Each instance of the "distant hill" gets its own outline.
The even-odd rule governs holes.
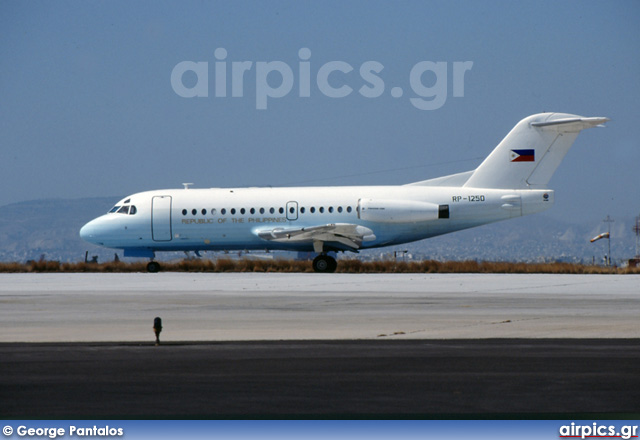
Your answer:
[[[86,222],[108,211],[112,205],[121,198],[117,197],[74,199],[49,199],[15,203],[0,207],[0,261],[15,261],[38,260],[43,254],[47,260],[70,261],[79,261],[84,259],[85,251],[90,250],[91,255],[100,255],[102,260],[108,257],[112,259],[115,251],[104,250],[84,242],[79,236],[79,230]]]
[[[602,223],[564,223],[539,214],[476,228],[401,246],[363,251],[360,255],[363,259],[388,258],[396,251],[408,250],[413,258],[445,260],[525,261],[537,262],[546,261],[591,262],[594,257],[598,264],[606,252],[606,239],[590,244],[589,239],[604,231]],[[87,250],[90,256],[97,255],[100,261],[111,261],[116,251],[122,259],[122,251],[105,249],[86,243],[79,238],[78,231],[88,221],[106,212],[120,197],[110,197],[75,199],[49,199],[15,203],[0,207],[0,261],[16,261],[39,260],[43,254],[47,260],[70,262],[83,260]],[[620,261],[630,258],[635,252],[635,238],[631,229],[633,219],[616,219],[612,226],[612,253],[615,260]],[[183,254],[171,253],[163,258],[181,258]]]

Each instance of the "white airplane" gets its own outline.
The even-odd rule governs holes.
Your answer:
[[[474,170],[399,186],[370,186],[194,189],[190,188],[140,192],[122,199],[108,213],[89,222],[80,231],[81,238],[88,242],[110,248],[123,249],[125,257],[149,257],[148,271],[157,272],[161,266],[154,260],[156,251],[272,250],[312,251],[318,254],[312,262],[315,272],[335,272],[337,261],[327,253],[331,251],[352,251],[401,244],[546,210],[554,203],[554,192],[546,187],[550,179],[581,130],[603,124],[610,119],[602,117],[588,117],[559,113],[540,113],[521,120],[481,164]]]

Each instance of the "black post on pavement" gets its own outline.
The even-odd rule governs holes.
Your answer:
[[[160,345],[160,341],[159,337],[162,330],[162,321],[160,317],[156,317],[154,320],[154,324],[153,327],[156,338],[156,345]]]

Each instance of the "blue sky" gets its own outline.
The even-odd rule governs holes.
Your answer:
[[[589,129],[581,134],[549,185],[556,190],[556,205],[550,214],[559,218],[632,218],[640,213],[639,163],[640,116],[640,2],[634,1],[439,2],[313,1],[164,2],[4,1],[0,4],[0,152],[0,205],[41,198],[118,197],[149,189],[181,187],[181,182],[194,182],[196,187],[305,185],[402,184],[475,168],[520,119],[536,112],[555,111],[612,118],[606,129]],[[409,77],[413,67],[425,61],[446,63],[446,102],[435,110],[419,110],[409,99],[417,97]],[[268,99],[267,110],[257,110],[258,64],[276,61],[289,65],[293,73],[294,85],[284,97]],[[172,70],[183,61],[208,62],[208,97],[185,98],[178,95],[170,83]],[[354,69],[329,75],[331,87],[349,86],[353,90],[346,98],[328,98],[315,80],[322,65],[339,60]],[[366,61],[375,61],[384,67],[377,75],[385,85],[378,97],[366,98],[358,90],[370,85],[358,71]],[[243,97],[231,97],[231,62],[253,62],[242,83]],[[226,49],[227,97],[215,96],[217,48]],[[310,97],[300,97],[300,49],[309,48]],[[464,96],[454,96],[454,62],[473,62],[464,76]],[[419,80],[426,86],[443,86],[442,79],[427,71]],[[187,88],[196,85],[196,74],[188,71],[181,79]],[[269,87],[278,88],[281,79],[276,71],[268,77]],[[402,87],[402,97],[392,97],[393,87]]]

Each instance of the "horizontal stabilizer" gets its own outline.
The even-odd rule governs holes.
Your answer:
[[[590,117],[588,118],[572,118],[558,119],[550,121],[536,122],[532,122],[530,126],[537,127],[543,127],[562,126],[562,131],[568,131],[572,129],[576,129],[576,131],[597,126],[604,126],[602,125],[611,119],[604,117]]]

